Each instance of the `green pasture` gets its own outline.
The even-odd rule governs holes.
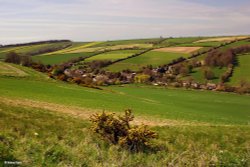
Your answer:
[[[197,68],[193,69],[192,73],[189,74],[189,76],[184,78],[185,79],[190,78],[197,82],[202,83],[210,82],[211,83],[219,83],[220,81],[220,77],[226,72],[227,68],[211,67],[211,70],[214,74],[214,79],[210,80],[206,80],[204,76],[204,68]]]
[[[240,55],[237,57],[238,61],[238,64],[239,65],[235,66],[234,70],[233,75],[230,79],[230,84],[234,85],[238,85],[241,81],[246,81],[250,83],[250,54],[243,54],[245,55]]]
[[[3,166],[4,161],[17,161],[22,163],[22,166],[115,166],[134,167],[143,166],[147,167],[152,166],[197,166],[202,163],[205,166],[224,166],[247,167],[249,163],[249,156],[248,149],[250,138],[249,127],[233,126],[177,126],[155,127],[152,129],[160,135],[158,139],[152,141],[156,147],[154,151],[132,153],[125,149],[110,144],[102,140],[90,131],[91,124],[88,121],[42,109],[36,108],[8,105],[0,101],[0,159],[0,166]],[[178,157],[178,162],[175,158]]]
[[[188,43],[177,45],[180,46],[193,47],[197,46],[195,47],[214,47],[219,46],[224,43],[226,42],[200,42],[198,43]]]
[[[9,77],[3,74],[0,78],[0,96],[6,97],[23,99],[23,98],[60,104],[72,106],[76,106],[93,109],[97,109],[117,112],[122,111],[127,108],[133,109],[136,115],[147,116],[154,118],[192,121],[197,122],[203,122],[219,124],[249,124],[250,109],[250,96],[244,95],[239,95],[224,93],[217,93],[206,91],[193,91],[178,89],[169,89],[154,87],[146,87],[133,85],[122,87],[116,86],[104,87],[104,90],[98,90],[81,87],[73,84],[68,84],[48,79],[39,75],[35,75],[32,73],[38,73],[24,67],[25,73],[31,73],[33,77],[26,76],[22,77]]]
[[[181,57],[187,57],[190,55],[188,54],[179,53],[161,52],[155,51],[151,51],[136,57],[132,58],[119,62],[107,67],[106,69],[112,71],[119,71],[127,69],[135,70],[139,70],[139,69],[148,65],[153,65],[151,66],[157,67],[157,66],[169,63],[174,59]]]
[[[114,61],[120,59],[126,58],[135,54],[144,51],[142,50],[119,50],[117,51],[112,51],[101,54],[99,54],[97,55],[86,59],[85,61],[90,62],[90,61],[99,60],[107,60]]]

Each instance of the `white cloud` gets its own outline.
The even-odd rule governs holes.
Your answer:
[[[223,35],[232,34],[249,33],[250,22],[249,24],[250,11],[248,7],[244,6],[221,6],[219,7],[197,3],[187,2],[183,0],[91,0],[39,0],[0,0],[1,5],[0,8],[0,43],[20,42],[29,40],[30,39],[37,40],[61,38],[67,38],[75,40],[106,40],[124,38],[133,38],[156,37],[161,35],[166,36],[212,35],[219,34]]]

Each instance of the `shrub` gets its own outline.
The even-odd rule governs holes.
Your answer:
[[[210,68],[206,68],[205,70],[204,68],[204,75],[205,79],[210,80],[214,79],[215,77],[215,76],[213,72]]]
[[[10,52],[8,53],[7,54],[5,60],[5,62],[17,64],[20,64],[21,62],[21,56],[15,52]]]
[[[139,74],[135,76],[135,82],[138,83],[147,83],[149,81],[150,77],[149,75],[143,74]]]
[[[33,63],[33,62],[30,56],[22,56],[21,58],[21,62],[22,66],[25,66],[30,67]]]
[[[151,146],[150,141],[150,140],[155,138],[158,136],[155,132],[148,129],[147,126],[141,125],[143,126],[131,126],[129,122],[133,121],[134,117],[132,114],[132,111],[128,109],[129,110],[125,110],[125,115],[121,116],[117,116],[113,113],[106,113],[104,112],[100,114],[95,114],[90,117],[90,119],[93,124],[92,129],[95,133],[99,134],[102,138],[108,141],[113,144],[118,144],[123,147],[128,149],[131,151],[143,151],[147,148]]]
[[[133,151],[137,152],[146,149],[144,148],[148,148],[151,146],[150,141],[152,139],[157,138],[157,134],[154,132],[150,130],[149,130],[147,126],[137,126],[128,130],[128,134],[120,139],[119,144],[132,151]]]

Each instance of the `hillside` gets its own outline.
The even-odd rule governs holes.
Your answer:
[[[103,67],[103,70],[114,72],[120,72],[127,69],[135,71],[139,71],[148,66],[152,66],[153,68],[157,68],[160,66],[165,66],[181,58],[188,59],[184,62],[188,62],[183,66],[193,66],[194,62],[199,63],[204,63],[206,58],[211,51],[211,50],[216,49],[222,51],[226,51],[233,48],[250,45],[249,38],[248,36],[238,36],[234,37],[198,37],[176,38],[163,38],[130,40],[94,42],[58,42],[46,44],[34,44],[22,46],[4,47],[0,49],[0,59],[4,59],[5,55],[9,52],[14,51],[22,55],[31,55],[33,60],[39,62],[52,65],[64,63],[78,58],[80,61],[74,65],[76,66],[80,66],[93,61],[111,61]],[[208,82],[217,84],[221,82],[221,77],[226,73],[227,69],[226,67],[211,67],[204,64],[195,67],[187,74],[177,76],[180,80],[187,81],[191,81],[203,84]],[[237,69],[241,68],[241,60],[238,60],[239,64],[235,65],[236,75],[233,71],[231,78],[227,82],[231,85],[238,86],[241,81],[249,81],[248,74],[241,77],[237,77],[238,74]],[[210,79],[205,78],[204,71],[209,69],[213,73],[214,77]],[[47,50],[47,53],[38,54],[39,52],[43,52]],[[242,65],[243,69],[245,65]],[[179,64],[181,65],[182,60]]]
[[[250,45],[249,36],[236,37],[198,37],[176,38],[163,38],[128,40],[113,41],[83,42],[59,41],[43,44],[30,44],[19,46],[0,47],[0,55],[3,60],[15,52],[14,56],[20,58],[20,62],[15,64],[0,61],[0,166],[3,166],[4,161],[18,161],[24,166],[132,166],[228,166],[248,167],[250,163],[249,157],[250,133],[249,121],[250,115],[250,95],[239,88],[249,85],[249,55],[247,45]],[[131,152],[117,145],[110,144],[91,131],[90,116],[95,113],[110,112],[121,114],[126,109],[132,109],[135,119],[131,124],[136,125],[145,124],[158,133],[159,137],[151,142],[157,147],[153,151]],[[196,84],[217,86],[216,89],[200,88],[194,88]],[[236,89],[230,93],[217,88],[225,86]],[[205,78],[204,71],[212,71],[214,76],[210,79]],[[230,68],[231,75],[222,83],[222,78]],[[23,62],[27,57],[33,60],[26,68]],[[218,67],[216,63],[221,63]],[[186,86],[190,83],[191,87]]]

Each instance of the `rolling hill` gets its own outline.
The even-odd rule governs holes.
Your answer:
[[[21,46],[0,47],[0,55],[3,61],[8,53],[14,51],[22,56],[29,55],[36,62],[42,62],[53,66],[41,65],[48,70],[43,73],[38,71],[41,64],[35,63],[29,67],[0,61],[0,166],[6,161],[20,161],[23,166],[90,166],[205,166],[249,166],[250,116],[250,94],[241,94],[213,91],[202,89],[196,90],[178,86],[167,85],[161,86],[155,82],[143,83],[133,82],[124,84],[120,83],[125,77],[130,78],[134,75],[142,80],[148,75],[162,77],[159,79],[173,79],[167,72],[176,66],[182,68],[191,64],[200,64],[194,67],[185,76],[177,74],[175,79],[179,81],[187,81],[191,80],[200,83],[219,84],[223,75],[227,72],[229,66],[217,67],[210,67],[204,63],[208,55],[215,50],[224,51],[250,44],[248,35],[239,37],[198,37],[176,38],[163,38],[111,41],[91,42],[58,42],[47,44],[33,44]],[[95,134],[91,132],[90,116],[95,113],[109,112],[120,114],[127,108],[132,109],[135,118],[133,125],[146,124],[160,135],[157,139],[153,140],[153,144],[157,146],[157,150],[134,153],[102,140]],[[237,62],[233,65],[233,72],[226,84],[236,86],[241,85],[242,80],[249,83],[249,53],[236,55]],[[94,80],[110,77],[114,84],[90,85],[78,83],[79,79]],[[215,76],[209,80],[205,78],[204,72],[208,67]],[[108,59],[109,63],[102,66],[94,66],[96,62],[101,62]],[[38,51],[52,49],[51,51],[40,54],[34,54]],[[82,57],[81,61],[72,63],[72,59]],[[65,76],[67,70],[71,72],[72,78]],[[60,75],[51,75],[58,72]]]

